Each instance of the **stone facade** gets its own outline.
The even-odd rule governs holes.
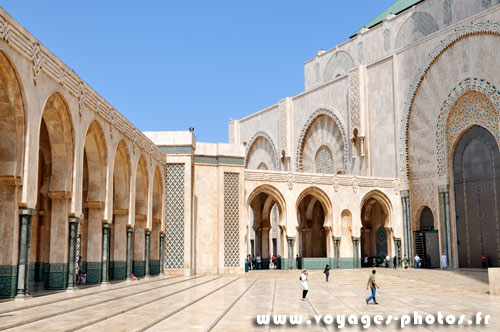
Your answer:
[[[261,256],[263,268],[323,268],[326,263],[336,268],[359,268],[366,257],[425,255],[432,250],[431,265],[435,265],[435,254],[445,253],[453,267],[474,267],[474,256],[460,261],[461,237],[467,239],[471,228],[463,229],[461,212],[455,207],[463,205],[462,192],[469,193],[456,174],[466,179],[477,164],[474,150],[463,158],[456,155],[457,146],[464,151],[465,141],[472,138],[495,163],[498,157],[500,102],[498,56],[500,52],[500,7],[489,0],[427,0],[360,31],[333,49],[319,52],[304,65],[305,91],[295,96],[283,98],[274,105],[229,124],[229,143],[198,143],[193,132],[141,132],[4,11],[0,10],[0,233],[0,297],[28,296],[30,283],[41,283],[48,289],[77,288],[80,275],[86,274],[88,283],[100,283],[164,273],[188,275],[208,273],[242,273],[248,255]],[[490,255],[488,265],[500,266],[500,231],[496,217],[478,212],[477,217],[494,231],[476,239]],[[495,173],[489,178],[485,171],[479,173],[485,192],[492,192],[489,203],[499,205]],[[470,253],[477,249],[472,241],[466,245]],[[469,218],[475,218],[471,208],[464,213]],[[279,263],[271,261],[272,256],[281,256]],[[456,159],[467,166],[456,168]]]

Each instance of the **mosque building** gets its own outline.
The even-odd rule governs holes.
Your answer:
[[[399,0],[342,43],[319,53],[304,63],[304,91],[257,112],[229,123],[229,143],[198,143],[193,130],[174,132],[141,132],[2,8],[0,17],[0,297],[24,297],[33,285],[50,290],[74,289],[79,268],[86,270],[89,285],[161,274],[243,273],[248,255],[261,256],[263,268],[269,268],[271,256],[281,256],[281,269],[297,268],[320,269],[329,264],[334,268],[361,268],[364,257],[413,257],[418,253],[428,267],[439,267],[442,253],[454,268],[480,268],[483,253],[489,266],[500,266],[500,68],[500,0]]]

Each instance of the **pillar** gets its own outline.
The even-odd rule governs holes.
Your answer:
[[[401,239],[399,238],[394,238],[394,242],[396,247],[396,251],[397,261],[398,267],[402,267],[401,256]]]
[[[165,239],[165,235],[162,230],[162,232],[160,234],[160,243],[159,247],[160,253],[159,252],[160,262],[160,275],[164,275],[165,260],[164,253],[165,252],[164,247]]]
[[[334,237],[334,268],[339,269],[339,261],[340,245],[341,237]]]
[[[448,262],[448,266],[453,266],[451,256],[452,252],[451,247],[451,230],[450,221],[449,196],[448,185],[438,187],[441,209],[441,222],[443,226],[442,230],[442,234],[444,243],[443,245],[443,249],[446,255]]]
[[[19,249],[18,264],[17,287],[16,298],[22,298],[29,295],[29,261],[30,249],[31,227],[31,218],[34,213],[34,209],[20,209],[19,213],[20,219]]]
[[[67,289],[74,289],[76,285],[76,266],[77,244],[76,246],[77,229],[79,221],[79,218],[73,216],[69,218],[69,237],[68,260],[68,268]]]
[[[403,225],[404,247],[405,245],[404,251],[407,257],[411,262],[411,257],[413,257],[412,251],[411,232],[410,204],[409,195],[409,190],[404,190],[406,191],[401,191],[401,195],[403,211]]]
[[[108,283],[109,269],[109,264],[110,240],[111,224],[106,222],[105,221],[102,225],[102,263],[101,278],[101,282],[102,284],[106,284]]]
[[[149,262],[150,264],[150,240],[151,230],[147,229],[145,231],[145,277],[149,277],[150,275]]]
[[[294,245],[295,238],[293,237],[288,236],[287,238],[288,246],[288,266],[290,270],[294,269],[296,268],[295,264]]]
[[[353,253],[354,257],[353,258],[353,268],[357,268],[361,267],[359,265],[360,258],[359,257],[359,242],[360,238],[358,237],[352,237],[353,243]]]
[[[103,248],[102,250],[103,241],[102,230],[103,232],[102,223],[102,213],[104,205],[102,202],[94,201],[88,201],[86,205],[88,209],[87,228],[87,235],[85,236],[86,244],[86,248],[85,256],[87,276],[86,281],[87,284],[97,284],[101,282],[102,272],[102,256]],[[81,248],[83,248],[83,243],[81,243]]]
[[[131,276],[132,272],[132,254],[133,240],[133,236],[134,228],[131,226],[127,226],[126,232],[127,234],[127,241],[126,262],[126,280],[132,280]]]

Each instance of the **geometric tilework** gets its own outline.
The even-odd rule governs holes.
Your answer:
[[[329,174],[333,174],[334,170],[334,166],[333,161],[332,154],[330,150],[327,146],[323,145],[318,149],[315,160],[315,173]]]
[[[329,60],[326,66],[324,73],[324,82],[327,82],[340,75],[346,74],[350,69],[354,68],[354,62],[350,54],[344,51],[338,51],[333,54]]]
[[[359,133],[360,127],[360,95],[359,91],[360,73],[359,69],[356,69],[349,72],[349,115],[351,130],[351,134],[356,128]]]
[[[358,60],[359,64],[363,64],[364,62],[364,49],[363,44],[364,43],[360,42],[358,44]]]
[[[412,15],[404,22],[399,31],[396,37],[395,48],[398,49],[416,41],[421,38],[435,32],[439,30],[439,26],[435,20],[430,14],[423,12],[417,12]]]
[[[176,269],[184,267],[184,198],[185,164],[179,163],[177,164],[166,164],[166,187],[167,191],[166,208],[165,241],[165,269]]]
[[[0,298],[10,297],[14,297],[16,295],[17,287],[17,279],[18,265],[0,265]]]
[[[410,116],[418,88],[420,87],[425,75],[438,58],[449,48],[453,46],[456,42],[461,40],[466,37],[476,35],[487,35],[500,36],[500,24],[496,22],[484,21],[481,21],[463,25],[457,28],[443,39],[429,54],[417,71],[417,73],[410,84],[410,88],[405,99],[403,113],[400,122],[400,138],[399,142],[400,176],[406,182],[409,175],[408,133]],[[498,97],[499,91],[495,91],[494,99],[487,92],[480,90],[490,97],[492,102],[496,105],[495,101]],[[471,80],[469,78],[465,80]]]
[[[224,173],[224,174],[224,267],[239,267],[239,173]]]
[[[384,49],[387,53],[389,51],[390,47],[390,31],[391,30],[385,29],[383,33],[384,41]]]
[[[447,174],[448,155],[452,150],[450,144],[453,144],[460,133],[471,124],[476,124],[484,127],[494,134],[499,143],[498,126],[496,118],[500,110],[500,94],[494,85],[487,80],[476,78],[467,78],[462,81],[449,93],[440,110],[437,121],[436,130],[436,142],[437,172],[439,177]]]

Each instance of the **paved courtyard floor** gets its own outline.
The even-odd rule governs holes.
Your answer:
[[[324,274],[320,271],[311,271],[308,301],[300,301],[301,291],[298,271],[253,271],[240,275],[207,275],[190,277],[168,276],[68,291],[21,300],[0,302],[0,330],[15,331],[182,331],[329,331],[340,331],[336,317],[341,315],[357,317],[382,315],[384,324],[376,325],[371,321],[371,326],[365,329],[361,325],[347,326],[342,330],[356,331],[500,331],[500,296],[490,296],[488,292],[487,275],[485,271],[395,270],[378,268],[377,281],[381,287],[377,294],[380,305],[366,304],[363,300],[370,294],[366,289],[366,282],[371,269],[332,271],[328,284],[324,280]],[[404,314],[413,317],[415,311],[425,319],[427,314],[437,316],[437,312],[456,316],[465,315],[464,326],[443,326],[436,323],[418,326],[399,327]],[[287,322],[285,326],[272,324],[273,316],[269,316],[271,324],[258,325],[256,317],[263,314],[276,315],[286,314]],[[488,325],[468,325],[469,320],[475,321],[477,312],[490,316]],[[289,315],[302,315],[302,323],[298,326],[290,324]],[[399,318],[386,325],[389,315]],[[315,316],[321,315],[320,323],[316,323]]]

